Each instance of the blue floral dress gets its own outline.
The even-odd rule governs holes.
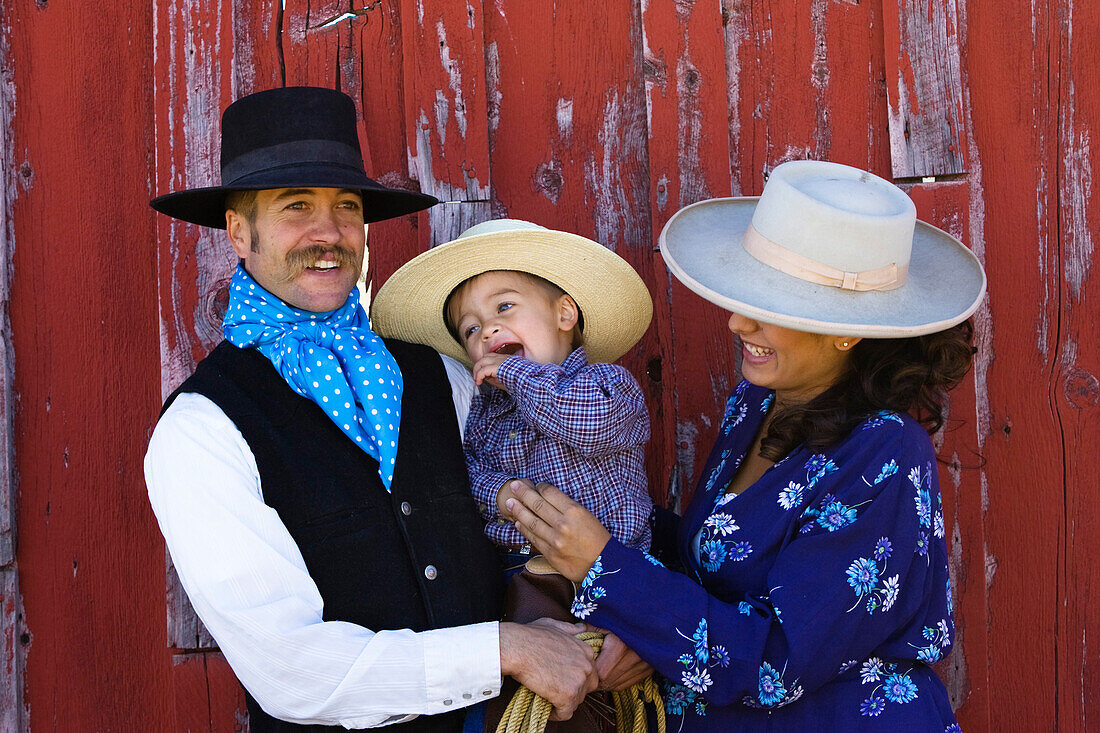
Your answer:
[[[722,427],[691,504],[681,521],[676,545],[687,575],[670,571],[649,554],[610,541],[578,589],[572,611],[579,618],[614,632],[660,672],[670,731],[959,731],[944,686],[928,665],[941,659],[951,647],[954,631],[942,509],[933,448],[925,431],[910,416],[886,411],[866,420],[840,443],[820,453],[797,448],[738,496],[723,493],[753,441],[774,396],[770,391],[742,381],[728,400]]]

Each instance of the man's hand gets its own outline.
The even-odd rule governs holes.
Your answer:
[[[497,369],[510,355],[505,354],[489,353],[484,356],[473,365],[472,371],[472,375],[476,384],[480,386],[483,381],[488,381],[489,384],[500,389],[505,389],[497,379]]]
[[[514,518],[516,526],[539,552],[545,556],[555,570],[576,583],[581,582],[611,536],[596,517],[555,487],[542,482],[532,489],[529,482],[515,480],[508,484],[515,498],[505,501],[506,509]]]
[[[596,669],[599,679],[599,690],[619,690],[626,689],[643,680],[653,672],[653,668],[628,647],[615,634],[591,627],[595,630],[605,633],[602,649],[596,660]]]
[[[594,658],[594,650],[586,643],[575,638],[574,634],[585,630],[584,624],[567,624],[549,619],[542,619],[529,624],[499,623],[501,669],[502,673],[513,677],[533,692],[548,700],[553,706],[551,720],[568,720],[586,695],[597,688],[598,680]]]

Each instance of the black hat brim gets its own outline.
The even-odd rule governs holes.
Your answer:
[[[228,194],[237,191],[288,188],[335,188],[357,190],[363,196],[364,223],[381,221],[426,209],[439,202],[435,197],[421,193],[386,187],[360,173],[324,165],[312,166],[295,165],[278,171],[265,171],[261,174],[236,181],[230,186],[205,187],[174,192],[154,198],[149,204],[159,212],[190,223],[218,229],[225,229],[225,201]]]

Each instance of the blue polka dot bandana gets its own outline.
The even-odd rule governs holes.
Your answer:
[[[368,318],[359,304],[358,289],[353,288],[343,307],[330,312],[316,313],[291,307],[260,286],[239,264],[231,282],[228,308],[223,321],[223,332],[227,341],[240,348],[254,348],[271,361],[281,375],[295,391],[316,403],[343,432],[378,463],[380,477],[388,492],[391,488],[397,451],[403,380],[398,366],[379,337],[370,330]]]

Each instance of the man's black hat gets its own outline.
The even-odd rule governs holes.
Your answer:
[[[344,188],[362,192],[365,222],[374,222],[425,209],[439,202],[430,195],[386,187],[368,177],[364,170],[356,127],[356,114],[352,99],[342,92],[316,87],[285,87],[252,94],[235,101],[222,115],[221,186],[183,190],[158,197],[149,202],[157,211],[181,220],[213,228],[225,228],[225,198],[232,191],[306,187]]]

